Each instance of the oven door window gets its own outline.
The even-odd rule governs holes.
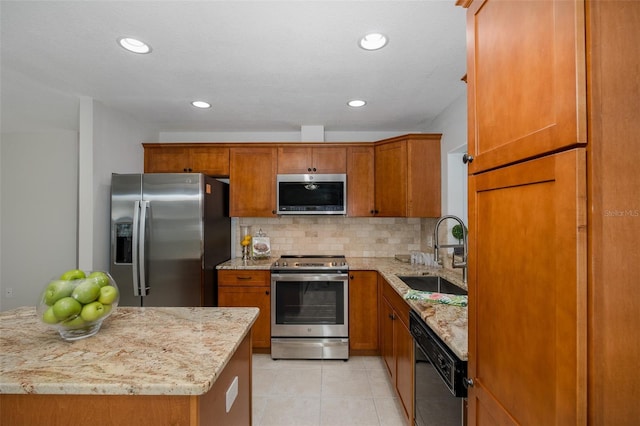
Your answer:
[[[283,325],[345,325],[344,292],[344,282],[328,281],[278,281],[275,293],[276,300],[275,307],[275,323]]]

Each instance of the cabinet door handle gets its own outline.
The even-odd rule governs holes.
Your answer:
[[[349,279],[353,280],[355,278],[353,277],[355,276],[351,275],[350,274]]]
[[[474,387],[474,382],[472,378],[464,378],[463,380],[463,384],[465,388],[469,388]]]
[[[269,290],[265,291],[265,295],[269,295],[271,293],[268,291]]]
[[[474,158],[473,156],[468,154],[469,153],[465,153],[462,158],[463,163],[465,164],[469,163],[469,164],[473,162]]]

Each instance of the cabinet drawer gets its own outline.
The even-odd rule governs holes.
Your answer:
[[[389,303],[405,325],[407,328],[409,323],[409,314],[410,308],[408,304],[395,290],[387,281],[383,279],[383,288],[382,292],[383,296]]]
[[[270,286],[270,271],[260,270],[218,270],[218,282],[219,286],[235,286],[239,285],[244,286]]]

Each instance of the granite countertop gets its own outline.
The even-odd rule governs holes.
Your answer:
[[[427,324],[461,360],[468,360],[468,317],[467,308],[448,305],[437,303],[412,300],[406,300],[410,307],[424,319]],[[370,270],[379,272],[402,298],[409,291],[409,287],[396,276],[399,275],[438,275],[465,289],[468,287],[462,282],[460,274],[444,268],[434,268],[421,265],[412,265],[393,258],[358,258],[348,257],[349,270]],[[236,258],[218,265],[217,269],[248,269],[269,270],[272,262],[276,260],[275,258],[243,261],[242,259]]]
[[[33,307],[24,307],[0,313],[0,393],[11,394],[186,395],[201,395],[207,392],[220,375],[257,318],[259,310],[255,308],[210,308],[150,307],[146,308],[120,307],[104,322],[100,331],[94,336],[72,342],[63,341],[57,331],[40,322]]]
[[[222,264],[217,265],[216,269],[233,270],[270,270],[272,264],[277,258],[268,257],[254,260],[243,260],[240,258],[235,258],[222,263]]]

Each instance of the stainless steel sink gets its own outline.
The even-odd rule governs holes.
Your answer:
[[[420,291],[436,292],[459,295],[467,295],[467,291],[464,289],[439,276],[428,275],[412,276],[397,276],[408,286],[412,289]]]

